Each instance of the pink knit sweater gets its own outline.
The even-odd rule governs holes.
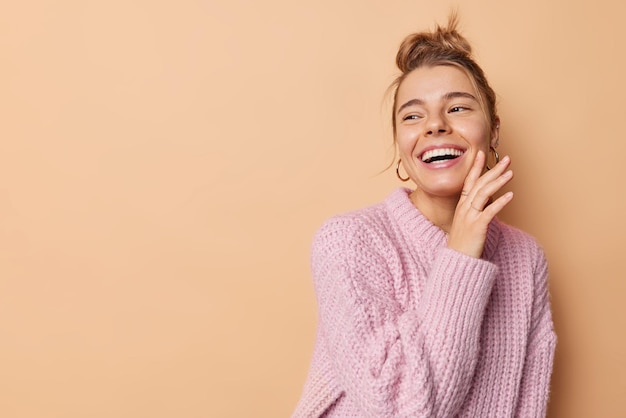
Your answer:
[[[381,204],[329,219],[317,233],[312,247],[312,268],[319,309],[317,338],[309,374],[293,417],[545,417],[556,338],[553,330],[547,286],[547,266],[543,252],[530,236],[497,220],[491,221],[482,259],[476,259],[447,248],[445,233],[424,217],[409,200],[407,189],[397,189]]]

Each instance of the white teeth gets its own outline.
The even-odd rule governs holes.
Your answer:
[[[457,149],[449,148],[442,148],[440,149],[435,149],[428,151],[423,154],[421,158],[423,162],[425,162],[435,157],[446,156],[452,156],[457,157],[463,155],[463,151]]]

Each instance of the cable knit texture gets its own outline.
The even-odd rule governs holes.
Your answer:
[[[422,215],[409,200],[409,189],[397,189],[381,204],[330,219],[317,231],[312,248],[312,270],[319,311],[317,337],[310,369],[302,396],[293,417],[545,417],[556,338],[553,330],[547,286],[547,265],[543,252],[532,237],[495,219],[490,223],[482,259],[477,259],[446,248],[446,234]]]

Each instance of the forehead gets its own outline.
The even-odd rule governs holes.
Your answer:
[[[404,79],[398,88],[397,99],[400,104],[408,100],[419,99],[426,102],[439,100],[446,94],[452,92],[465,92],[477,96],[474,86],[466,73],[457,67],[449,65],[436,65],[438,66],[422,67],[418,68],[409,73]]]

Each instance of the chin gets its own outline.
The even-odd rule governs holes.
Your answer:
[[[445,184],[431,185],[428,187],[423,187],[417,186],[426,194],[431,196],[444,197],[458,197],[463,189],[463,184],[454,183],[456,184]]]
[[[426,194],[441,197],[458,197],[463,189],[464,182],[456,181],[444,181],[443,182],[441,178],[439,181],[424,182],[418,183],[418,188],[424,191]]]

